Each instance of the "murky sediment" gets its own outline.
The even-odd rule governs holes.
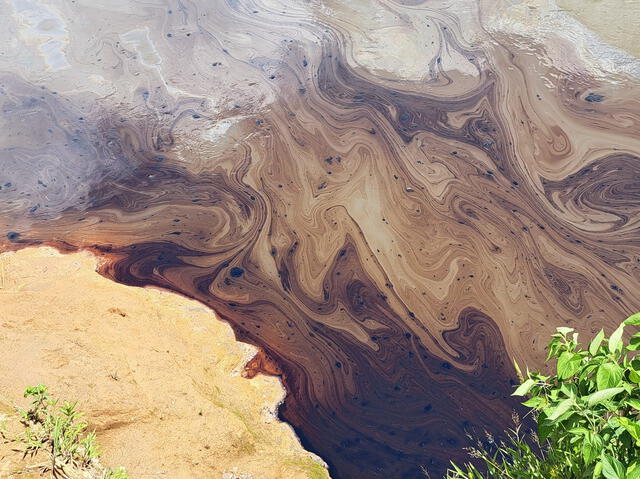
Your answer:
[[[451,459],[463,459],[466,431],[501,430],[511,422],[512,359],[539,366],[548,334],[563,322],[585,332],[611,326],[640,307],[640,235],[640,68],[632,49],[622,49],[598,26],[586,30],[567,2],[468,1],[452,2],[333,1],[87,2],[64,3],[16,0],[2,3],[0,94],[2,138],[0,142],[0,223],[6,248],[46,242],[70,249],[90,248],[110,258],[102,273],[124,284],[163,286],[204,302],[231,323],[239,339],[262,347],[271,371],[278,367],[289,394],[280,412],[310,448],[328,462],[335,477],[420,477],[422,465],[437,476]]]

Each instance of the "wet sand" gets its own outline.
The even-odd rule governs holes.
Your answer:
[[[558,7],[573,16],[599,37],[607,44],[625,51],[636,57],[640,57],[640,31],[638,27],[638,18],[640,18],[640,2],[633,0],[591,0],[587,1],[571,0],[557,0]]]

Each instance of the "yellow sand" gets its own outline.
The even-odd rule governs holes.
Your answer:
[[[599,36],[602,40],[635,56],[640,58],[640,2],[636,0],[556,0],[559,7],[566,11]]]
[[[259,376],[249,381],[241,376],[243,365],[255,352],[255,348],[236,342],[229,326],[215,318],[213,313],[198,303],[168,292],[123,286],[102,277],[96,272],[97,259],[89,253],[62,255],[51,248],[34,248],[0,255],[0,414],[10,412],[13,404],[25,405],[22,393],[27,386],[42,383],[48,385],[54,397],[79,400],[79,408],[86,412],[91,428],[95,428],[104,453],[103,463],[113,467],[124,465],[132,478],[154,477],[171,479],[214,478],[327,478],[328,474],[321,460],[303,449],[290,427],[275,418],[275,410],[284,393],[278,378]],[[15,474],[25,464],[0,441],[0,478],[28,476]]]

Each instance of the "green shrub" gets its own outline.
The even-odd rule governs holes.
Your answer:
[[[49,397],[46,386],[40,385],[25,389],[24,398],[31,398],[31,408],[17,410],[24,428],[13,440],[22,446],[23,457],[34,456],[41,452],[48,454],[50,460],[41,466],[42,472],[51,471],[55,477],[77,477],[80,471],[82,477],[101,479],[128,479],[128,475],[122,467],[114,471],[101,466],[98,460],[100,453],[94,431],[86,432],[88,424],[82,420],[83,414],[76,409],[77,402],[65,402],[59,407],[59,401]]]
[[[571,328],[558,328],[549,344],[547,361],[556,360],[556,374],[548,376],[538,372],[527,372],[524,376],[516,365],[521,382],[513,395],[529,397],[523,404],[530,408],[537,425],[537,430],[523,433],[518,420],[514,429],[506,433],[506,439],[492,445],[492,439],[481,441],[470,452],[484,467],[466,464],[462,467],[454,464],[447,473],[447,479],[473,479],[496,478],[526,479],[549,478],[576,479],[640,479],[640,356],[640,332],[631,335],[628,342],[623,341],[624,326],[640,326],[640,313],[636,313],[623,322],[607,339],[601,329],[585,350],[578,345],[578,334]]]

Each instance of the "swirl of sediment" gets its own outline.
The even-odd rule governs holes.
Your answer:
[[[563,321],[585,332],[609,325],[640,306],[638,224],[640,209],[638,83],[630,80],[625,92],[596,83],[577,84],[566,74],[521,52],[521,43],[501,37],[491,43],[474,14],[440,2],[381,2],[376,17],[368,18],[359,2],[287,5],[271,2],[187,2],[179,9],[138,6],[153,29],[142,30],[133,22],[128,33],[115,35],[107,24],[88,50],[98,58],[103,51],[110,66],[98,71],[117,86],[105,96],[78,89],[62,94],[15,73],[1,76],[4,129],[0,222],[7,231],[3,245],[14,248],[45,241],[63,248],[93,248],[108,259],[101,273],[126,284],[169,288],[206,303],[231,323],[239,339],[259,346],[264,352],[250,364],[250,375],[260,370],[281,374],[288,394],[279,413],[296,428],[305,445],[329,462],[334,477],[420,477],[424,465],[435,478],[452,459],[465,459],[466,432],[501,431],[511,424],[512,359],[539,366],[548,334]],[[429,53],[400,77],[393,76],[394,53],[383,49],[373,58],[369,20],[405,38],[430,39],[430,45],[400,45]],[[595,105],[585,99],[592,87],[606,99]],[[473,29],[479,39],[472,46],[462,33]],[[559,78],[552,88],[542,88],[546,78]]]

